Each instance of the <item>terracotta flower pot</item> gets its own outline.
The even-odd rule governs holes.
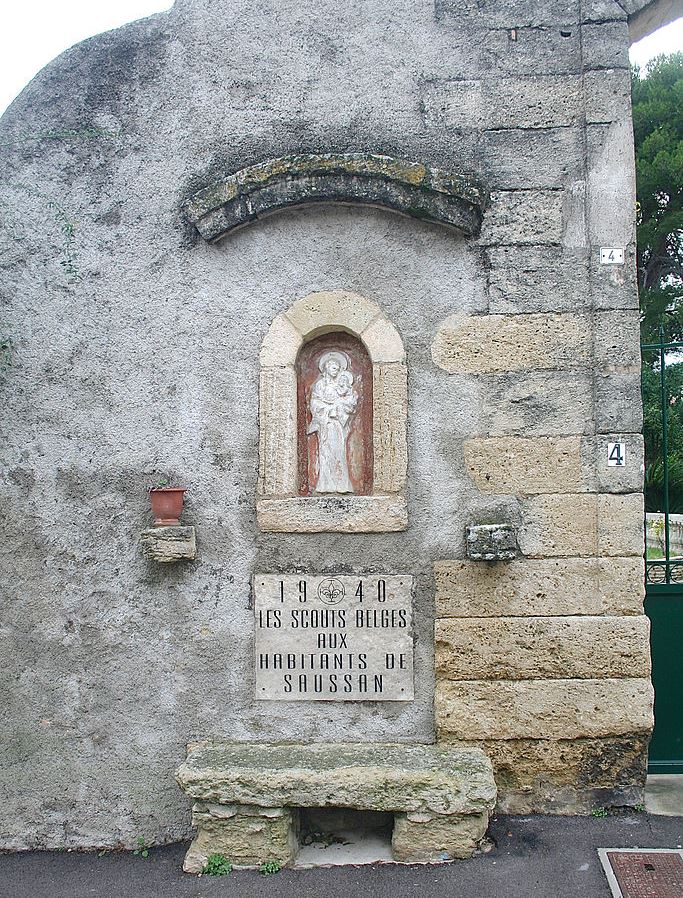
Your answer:
[[[185,488],[164,488],[151,488],[149,493],[152,512],[154,516],[154,526],[175,526],[179,525],[182,511]]]

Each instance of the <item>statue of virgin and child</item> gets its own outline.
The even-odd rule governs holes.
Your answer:
[[[318,438],[318,477],[314,493],[355,493],[350,479],[347,455],[347,443],[352,420],[357,408],[358,394],[354,388],[354,378],[349,357],[345,352],[334,350],[323,353],[318,362],[320,374],[312,389],[309,406],[311,421],[307,430],[308,434],[316,433]]]

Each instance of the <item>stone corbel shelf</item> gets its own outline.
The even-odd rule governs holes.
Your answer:
[[[146,529],[141,533],[141,540],[143,551],[148,558],[161,563],[170,563],[185,559],[192,560],[196,557],[196,539],[194,526],[159,526]]]
[[[293,155],[270,160],[247,167],[225,177],[193,195],[184,205],[186,216],[208,242],[215,242],[233,230],[261,217],[284,208],[319,203],[337,203],[382,206],[411,217],[452,227],[469,236],[477,236],[488,201],[488,192],[473,179],[419,163],[376,154],[349,153]]]

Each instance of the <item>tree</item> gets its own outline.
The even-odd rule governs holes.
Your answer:
[[[683,53],[658,57],[649,64],[643,78],[637,67],[632,74],[632,94],[637,186],[637,263],[641,316],[641,335],[645,343],[657,343],[662,332],[668,341],[683,342]],[[642,389],[643,393],[646,472],[646,507],[649,512],[664,508],[664,469],[659,354],[650,351],[643,354]],[[677,362],[675,354],[667,357],[668,452],[669,506],[672,512],[683,512],[683,363]]]
[[[660,56],[647,65],[644,78],[637,67],[632,72],[632,95],[637,185],[637,262],[643,337],[645,342],[656,340],[661,323],[669,340],[683,341],[683,52],[667,56]]]

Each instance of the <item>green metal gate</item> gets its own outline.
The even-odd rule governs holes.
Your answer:
[[[659,343],[643,344],[644,376],[650,378],[650,388],[658,375],[659,404],[661,416],[659,433],[656,418],[647,415],[647,400],[645,427],[646,467],[646,509],[660,513],[653,522],[654,515],[646,516],[646,591],[645,610],[651,622],[652,675],[655,692],[655,726],[649,754],[649,771],[653,773],[683,773],[683,549],[672,540],[672,516],[683,511],[679,487],[680,473],[679,450],[683,459],[680,426],[681,409],[675,407],[676,427],[672,427],[671,410],[679,401],[683,404],[681,389],[683,366],[683,343],[666,342],[660,328]],[[652,545],[652,531],[656,530],[658,546]],[[675,384],[672,390],[671,373],[676,366]]]

